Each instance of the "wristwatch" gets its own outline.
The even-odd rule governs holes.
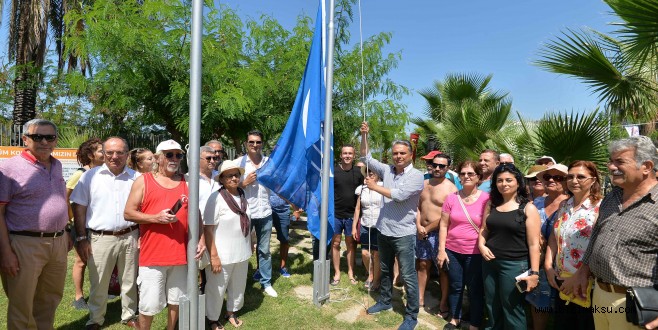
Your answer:
[[[76,237],[75,242],[79,242],[83,240],[87,240],[89,238],[86,235],[84,236],[80,236]]]
[[[539,272],[538,271],[528,270],[528,275],[530,276],[535,275],[539,276]]]

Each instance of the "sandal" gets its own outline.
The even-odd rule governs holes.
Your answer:
[[[350,278],[350,281],[352,285],[354,285],[358,283],[358,281],[356,279],[352,278]]]
[[[209,325],[211,330],[221,330],[225,328],[220,324],[218,320],[214,321],[208,320],[208,325]],[[212,327],[215,326],[215,328]]]
[[[439,313],[437,315],[438,317],[443,319],[447,319],[450,314],[450,310],[444,310],[446,311],[439,310]]]
[[[330,283],[330,285],[335,286],[336,286],[340,283],[340,279],[333,279]]]
[[[228,322],[236,328],[237,328],[244,324],[243,323],[242,321],[238,319],[235,313],[228,315],[225,317]]]
[[[368,289],[369,289],[372,284],[372,282],[368,280],[364,282],[364,287]]]

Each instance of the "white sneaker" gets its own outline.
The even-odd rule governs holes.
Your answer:
[[[272,297],[278,297],[278,295],[276,291],[274,290],[272,286],[269,286],[265,288],[264,291],[266,294]]]

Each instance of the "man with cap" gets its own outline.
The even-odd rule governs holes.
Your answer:
[[[420,157],[426,161],[426,165],[427,173],[424,174],[424,179],[429,180],[432,176],[432,172],[433,168],[432,161],[436,155],[443,153],[437,150],[432,150],[427,155]],[[456,186],[459,191],[462,187],[461,183],[456,172],[455,172],[448,167],[445,177],[449,180]]]
[[[138,225],[124,220],[124,210],[129,193],[137,175],[135,171],[126,166],[129,150],[127,142],[121,137],[109,137],[102,145],[105,162],[102,166],[97,166],[83,173],[70,197],[74,215],[76,235],[76,248],[81,259],[89,267],[90,293],[88,302],[90,317],[86,329],[99,329],[104,322],[107,305],[107,294],[110,280],[115,264],[119,271],[121,285],[122,323],[131,327],[139,328],[136,321],[137,309],[137,290],[136,286],[138,249]]]
[[[180,144],[173,140],[168,140],[159,144],[156,149],[157,169],[153,172],[146,173],[136,179],[127,201],[124,214],[125,219],[140,224],[139,275],[137,281],[139,288],[139,324],[142,329],[150,329],[153,317],[168,305],[167,329],[174,329],[179,313],[179,300],[187,291],[186,283],[187,267],[186,248],[188,236],[188,188],[184,178],[179,172],[180,164],[184,154]],[[195,259],[199,259],[206,248],[202,230],[201,218],[199,220],[200,238],[197,246]]]

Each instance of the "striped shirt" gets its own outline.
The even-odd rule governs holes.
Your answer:
[[[391,198],[384,197],[384,204],[380,212],[376,227],[382,235],[393,237],[401,237],[411,235],[416,235],[416,229],[415,220],[420,195],[424,187],[424,178],[422,173],[410,164],[404,168],[403,173],[396,173],[394,165],[385,165],[373,158],[370,153],[365,157],[360,158],[366,164],[383,179],[383,186],[391,191]]]
[[[588,264],[593,275],[605,282],[626,287],[639,286],[651,286],[658,283],[658,259],[658,208],[656,204],[658,200],[658,185],[654,185],[648,193],[634,202],[624,210],[622,206],[622,189],[616,188],[603,199],[600,208],[599,217],[594,227],[591,240],[583,259],[584,264]]]

